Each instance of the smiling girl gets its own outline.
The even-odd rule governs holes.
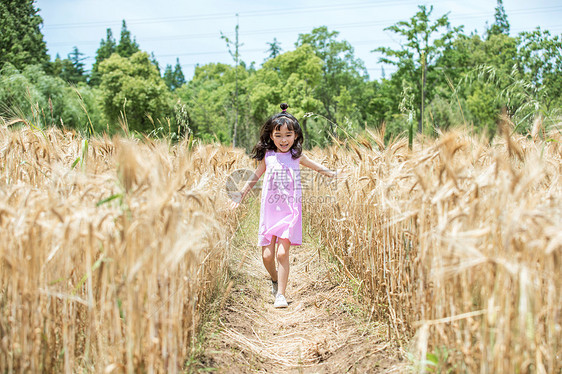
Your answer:
[[[236,209],[261,176],[265,173],[261,199],[258,245],[262,247],[262,256],[264,265],[271,277],[272,285],[272,293],[275,297],[274,308],[284,308],[288,306],[285,294],[289,273],[289,250],[291,245],[296,246],[302,244],[302,195],[300,173],[300,165],[307,167],[329,177],[342,176],[338,172],[330,170],[315,162],[302,153],[303,133],[297,119],[292,115],[286,112],[288,105],[284,103],[280,105],[282,112],[271,116],[261,128],[259,141],[253,149],[251,157],[259,161],[259,165],[250,179],[241,191],[240,201],[232,203],[232,207]],[[279,265],[276,270],[275,257]]]

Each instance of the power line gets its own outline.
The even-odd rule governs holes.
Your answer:
[[[224,50],[220,51],[198,52],[183,53],[181,54],[167,54],[155,55],[155,57],[180,57],[184,56],[205,55],[227,54],[228,54],[228,50]],[[242,50],[241,48],[240,53],[246,53],[259,52],[263,50],[264,49],[252,49]]]
[[[200,39],[218,37],[217,33],[201,33],[197,34],[187,34],[173,35],[165,37],[155,37],[141,38],[139,42],[178,40],[191,39]],[[357,23],[349,23],[333,25],[327,26],[332,29],[343,29],[389,25],[389,26],[400,20],[385,20],[381,21],[373,21]],[[279,33],[304,32],[309,31],[301,27],[286,28],[253,30],[239,33],[241,36]],[[553,7],[541,7],[513,10],[512,13],[518,14],[523,13],[527,14],[540,13],[545,10],[562,10],[562,6],[555,6]],[[99,41],[90,40],[88,41],[60,42],[48,43],[52,46],[77,45],[94,45],[99,43]],[[490,15],[484,12],[468,14],[460,16],[451,16],[451,19],[461,20],[463,19],[486,18]],[[230,35],[228,32],[224,35]]]
[[[292,8],[286,8],[270,10],[261,10],[238,12],[238,14],[241,18],[246,17],[252,17],[268,15],[274,15],[328,11],[337,11],[353,9],[370,8],[382,8],[391,5],[397,5],[418,4],[419,0],[396,0],[392,1],[386,1],[374,3],[367,3],[363,2],[355,3],[329,5],[323,6]],[[226,18],[231,18],[235,15],[231,12],[227,13],[222,13],[204,14],[188,16],[134,19],[127,21],[128,24],[140,24],[189,21],[196,20],[204,20]],[[122,20],[109,20],[107,21],[99,21],[75,23],[68,23],[45,25],[46,28],[54,29],[61,28],[73,28],[90,27],[111,24],[120,24]],[[434,2],[441,2],[445,0],[434,0]]]
[[[546,12],[551,13],[554,11],[562,11],[562,6],[551,6],[549,7],[538,7],[532,8],[516,9],[509,12],[509,15],[526,14],[533,14]],[[486,18],[491,15],[487,12],[480,12],[476,13],[461,15],[451,15],[450,19],[468,19],[486,17]]]
[[[224,54],[225,56],[228,52],[225,50],[215,51],[204,51],[190,52],[178,54],[159,54],[155,55],[156,58],[175,57],[197,56],[218,55]],[[349,44],[353,46],[374,44],[372,45],[375,46],[380,43],[386,42],[390,41],[387,39],[369,39],[371,40],[349,41]],[[242,49],[240,53],[246,53],[261,52],[264,50],[261,48],[257,49]],[[84,59],[87,60],[92,60],[96,58],[93,56],[85,56]],[[152,38],[150,39],[158,42],[167,38]],[[197,63],[195,64],[181,64],[181,66],[194,66],[198,65]],[[562,26],[548,29],[551,30],[562,29]],[[378,68],[367,68],[367,70],[375,70]],[[254,32],[259,33],[264,30],[257,30]],[[398,43],[397,40],[393,42]]]
[[[409,0],[399,1],[395,1],[379,2],[375,4],[371,3],[357,3],[342,5],[334,5],[315,7],[310,7],[257,11],[239,12],[239,17],[253,17],[267,15],[276,15],[296,13],[307,13],[311,12],[345,10],[367,8],[381,8],[392,5],[416,4],[420,2],[416,0],[413,1]],[[155,18],[133,19],[126,22],[130,25],[176,22],[228,18],[232,18],[234,14],[230,13],[202,14],[204,15],[186,16]],[[98,21],[88,22],[45,25],[44,27],[50,29],[80,28],[101,26],[109,24],[121,24],[122,20],[108,20],[106,21]],[[535,13],[543,11],[553,11],[562,10],[562,6],[550,6],[546,7],[539,7],[509,10],[509,15],[518,14]],[[480,12],[461,16],[451,16],[452,19],[476,18],[482,16],[490,16],[489,12]]]
[[[405,0],[401,1],[386,2],[374,4],[356,3],[341,5],[330,5],[318,7],[307,7],[261,11],[253,11],[240,13],[241,16],[250,18],[255,16],[276,15],[295,13],[304,13],[324,11],[342,11],[351,9],[382,8],[384,4],[391,5],[418,4],[419,0]],[[217,13],[213,14],[160,18],[149,18],[126,21],[130,24],[154,23],[195,20],[203,20],[215,18],[229,18],[233,17],[232,13]],[[195,33],[191,34],[182,34],[165,37],[160,36],[141,38],[139,42],[144,43],[190,39],[218,38],[218,33]],[[389,26],[405,18],[399,19],[325,25],[333,30],[356,28],[365,28],[377,26]],[[312,28],[296,27],[250,30],[246,32],[241,32],[241,36],[269,34],[280,34],[298,32],[310,32]],[[545,12],[556,13],[562,10],[562,6],[549,6],[545,7],[533,7],[508,11],[509,15],[520,14],[532,14]],[[175,57],[198,56],[227,55],[227,50],[220,51],[197,51],[180,54],[168,54],[156,55],[155,58]],[[493,17],[492,12],[478,12],[459,15],[449,15],[450,20],[472,19],[476,18],[489,19]],[[87,23],[72,23],[51,25],[48,29],[57,28],[76,28],[84,26],[96,26],[106,24],[105,20]],[[390,39],[379,39],[377,40],[365,40],[349,43],[353,46],[373,44],[374,48],[379,43],[391,43]],[[94,41],[68,42],[49,43],[50,46],[77,45],[99,45],[99,40]],[[240,51],[244,53],[266,52],[262,49],[249,49]],[[562,28],[557,25],[547,29],[552,31]],[[181,66],[195,66],[200,64],[181,64]],[[366,69],[370,71],[377,70],[381,67]],[[385,71],[391,72],[386,64]],[[88,56],[89,61],[96,57]],[[391,40],[395,43],[400,43],[396,40]],[[511,30],[516,33],[516,28]],[[120,24],[121,20],[115,22]]]
[[[218,33],[203,33],[201,34],[184,34],[161,37],[151,37],[138,39],[142,43],[156,41],[180,40],[189,39],[201,39],[215,37],[219,37]],[[257,30],[252,30],[240,33],[241,36],[253,35],[272,34],[302,32],[306,32],[310,29],[306,29],[303,27],[294,27],[290,28],[284,27],[286,28],[270,29],[272,28]],[[375,22],[349,23],[333,25],[326,26],[332,29],[344,29],[362,27],[377,26],[385,24],[389,21],[377,21]],[[60,42],[50,43],[51,46],[56,46],[76,44],[85,45],[98,44],[99,41],[90,40],[88,41],[66,42]],[[226,37],[231,34],[225,33]]]
[[[225,56],[228,52],[225,50],[215,51],[206,51],[192,52],[177,54],[159,54],[155,55],[156,58],[169,57],[181,57],[192,56],[219,55],[224,54]],[[389,39],[369,39],[371,40],[349,41],[352,46],[363,45],[367,45],[372,44],[377,45],[377,43],[387,42]],[[242,49],[240,53],[250,53],[263,51],[263,49]],[[198,63],[193,64],[179,64],[183,67],[194,66],[198,65]],[[94,56],[85,56],[84,59],[87,60],[91,60],[95,58]],[[562,25],[558,27],[551,28],[548,30],[562,29]],[[367,70],[375,70],[379,68],[367,68]],[[150,38],[156,40],[161,40],[161,38]]]

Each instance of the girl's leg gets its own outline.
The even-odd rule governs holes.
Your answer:
[[[275,245],[277,240],[277,236],[273,236],[270,244],[266,246],[262,246],[262,259],[265,267],[274,282],[278,280],[278,274],[276,269],[275,260]]]
[[[278,283],[278,293],[284,295],[288,281],[289,271],[289,255],[290,243],[289,239],[285,239],[279,238],[278,241],[280,244],[277,250],[277,259],[279,264],[278,275],[279,278]]]

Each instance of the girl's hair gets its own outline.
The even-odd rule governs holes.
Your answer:
[[[286,112],[288,106],[285,102],[280,105],[282,112],[271,116],[262,127],[260,133],[260,139],[252,151],[251,157],[260,161],[264,158],[267,150],[276,150],[276,146],[271,138],[271,134],[276,130],[280,129],[283,125],[287,125],[287,130],[295,132],[295,140],[290,150],[293,159],[296,159],[300,157],[302,153],[303,133],[298,120],[292,115]]]

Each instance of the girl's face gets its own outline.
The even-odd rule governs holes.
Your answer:
[[[272,132],[270,136],[277,148],[277,152],[281,152],[284,153],[289,151],[293,145],[295,140],[296,135],[294,131],[288,129],[287,125],[283,125]]]

